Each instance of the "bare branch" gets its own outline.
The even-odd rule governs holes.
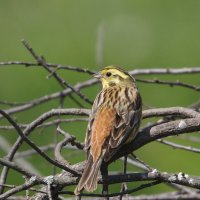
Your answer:
[[[125,193],[123,194],[132,193],[141,189],[144,189],[145,187],[149,187],[155,184],[158,184],[162,182],[165,183],[173,183],[181,185],[199,189],[200,187],[200,178],[198,177],[189,176],[189,175],[183,173],[175,174],[170,174],[165,172],[163,173],[155,171],[156,172],[140,173],[131,173],[124,175],[110,175],[105,179],[99,178],[99,183],[101,184],[105,183],[110,184],[114,184],[124,182],[148,181],[153,181],[153,182],[146,184],[140,186],[131,190],[127,190],[123,192]],[[77,178],[71,177],[68,173],[64,173],[59,175],[58,175],[53,178],[54,182],[54,184],[59,185],[61,188],[65,186],[74,185],[77,183]],[[104,194],[87,194],[83,193],[85,194],[81,194],[82,196],[103,197],[109,197],[118,196],[122,193],[112,193],[108,195]],[[61,191],[60,194],[67,194],[74,195],[74,193],[73,192],[65,191]],[[77,167],[83,170],[84,166],[85,165],[80,164],[75,167]],[[43,199],[44,198],[46,194],[43,195]],[[41,200],[42,198],[40,194]],[[32,198],[35,199],[37,198]]]
[[[89,110],[85,109],[55,109],[43,114],[30,124],[29,125],[24,131],[23,134],[24,136],[28,136],[38,125],[40,125],[46,120],[54,116],[65,115],[89,115]],[[16,152],[22,143],[23,139],[20,137],[19,137],[11,149],[7,156],[8,161],[12,161]],[[0,185],[3,184],[5,183],[8,171],[8,167],[4,167],[1,174],[0,181]],[[2,192],[3,188],[0,186],[0,193]],[[3,114],[7,116],[8,115],[4,112],[1,114]],[[65,165],[64,168],[66,168]],[[19,126],[18,128],[20,129]]]
[[[69,164],[63,157],[61,154],[61,151],[62,147],[63,147],[69,143],[73,140],[75,139],[75,138],[71,136],[72,135],[65,133],[63,130],[62,131],[58,125],[57,130],[58,132],[63,134],[63,132],[65,137],[64,140],[60,142],[56,145],[54,153],[55,155],[56,160],[60,161],[59,162],[64,164],[68,166]]]
[[[0,199],[6,199],[12,195],[24,190],[26,190],[32,187],[41,183],[42,184],[44,184],[44,181],[40,179],[39,178],[34,176],[35,177],[31,177],[28,182],[27,180],[26,183],[23,184],[15,187],[16,188],[11,189],[4,193],[0,195]]]
[[[173,75],[182,74],[191,74],[200,73],[200,67],[196,66],[198,67],[194,67],[168,68],[160,68],[142,69],[135,69],[130,71],[130,74],[135,75],[145,75],[158,74],[162,75],[163,74],[169,74]],[[80,72],[87,73],[91,75],[94,73],[94,72],[87,69],[75,67],[73,66],[64,66],[60,64],[46,63],[48,66],[49,67],[61,68],[75,71]],[[40,63],[36,63],[25,61],[6,61],[4,62],[0,62],[0,65],[17,65],[32,66],[41,66],[41,64]]]
[[[130,194],[141,190],[143,189],[157,185],[161,183],[160,181],[154,181],[149,183],[143,184],[142,184],[139,186],[133,189],[128,190],[128,189],[121,192],[112,193],[108,194],[88,194],[82,193],[81,196],[96,197],[114,197],[126,194]],[[74,195],[74,193],[69,191],[63,191],[59,193],[61,194],[65,194]]]
[[[180,149],[196,153],[200,153],[200,149],[189,146],[186,146],[182,145],[167,141],[162,139],[158,139],[157,141],[161,143],[171,147],[175,149]]]
[[[0,164],[8,167],[13,169],[14,170],[15,170],[24,175],[28,177],[37,176],[31,172],[28,172],[27,169],[23,169],[23,168],[18,166],[18,165],[14,163],[1,158],[0,159]]]
[[[38,190],[34,188],[29,188],[30,192],[31,191],[42,193],[46,194],[48,193],[41,190]],[[16,188],[16,185],[5,184],[2,186],[9,188]]]
[[[38,175],[39,176],[41,175],[40,171],[38,169],[37,170],[35,166],[33,166],[33,164],[29,162],[25,159],[23,158],[25,157],[22,157],[16,160],[15,161],[18,166],[23,168],[26,169],[34,174]],[[11,145],[7,140],[6,138],[0,135],[0,148],[7,154],[10,150],[12,146]],[[34,149],[33,151],[35,152]]]
[[[56,64],[50,63],[46,63],[48,67],[56,68],[56,70],[60,69],[64,69],[78,72],[85,73],[90,74],[88,75],[92,75],[96,72],[83,68],[81,68],[67,65],[66,67],[66,65]],[[1,66],[6,65],[4,66],[9,65],[23,65],[27,67],[32,66],[37,66],[35,67],[43,66],[39,63],[36,63],[24,61],[8,61],[6,62],[0,62],[0,66],[3,65]]]
[[[31,155],[38,153],[35,150],[31,149],[30,150],[22,151],[15,154],[15,159],[18,159],[23,157],[24,159],[24,157],[33,156]],[[41,150],[45,152],[46,151],[50,151],[51,149],[51,151],[55,149],[55,145],[54,144],[51,144],[47,145],[39,147]],[[83,144],[79,143],[79,145],[77,141],[77,145],[72,146],[70,145],[65,145],[64,148],[69,149],[73,149],[73,150],[77,149],[81,149],[83,148]]]
[[[134,141],[127,145],[124,145],[116,155],[114,155],[114,156],[110,162],[111,162],[123,156],[132,152],[148,143],[164,137],[176,135],[180,134],[193,132],[200,131],[200,117],[195,117],[197,118],[192,118],[181,120],[177,120],[157,125],[158,126],[149,126],[146,128],[140,131]]]
[[[5,105],[11,106],[15,106],[24,105],[25,103],[12,102],[4,101],[0,101],[0,104]]]
[[[136,81],[140,82],[145,83],[155,84],[168,85],[172,87],[173,86],[178,86],[187,88],[192,89],[196,91],[200,91],[200,86],[192,85],[193,84],[188,84],[178,81],[175,82],[171,81],[162,81],[157,79],[151,80],[149,80],[139,79],[137,77]]]
[[[8,197],[7,200],[27,200],[27,198],[22,196],[11,196],[13,197]]]
[[[133,75],[142,75],[159,74],[169,74],[173,75],[182,74],[189,74],[200,73],[200,67],[190,67],[186,68],[165,68],[161,69],[161,68],[143,69],[135,69],[129,72]]]
[[[22,151],[15,154],[15,159],[17,159],[23,157],[23,158],[26,157],[30,156],[37,153],[35,150],[31,149],[30,150]],[[51,144],[47,145],[39,147],[41,151],[45,151],[44,152],[49,150],[53,150],[54,148],[54,144]]]
[[[54,71],[50,68],[48,66],[46,63],[45,59],[42,57],[37,55],[33,49],[28,43],[28,42],[23,39],[22,42],[23,44],[36,60],[39,64],[43,66],[47,71],[51,73],[63,88],[65,88],[65,86],[69,88],[75,93],[82,99],[86,102],[90,104],[94,103],[79,91],[77,90],[63,79]]]
[[[67,171],[68,171],[75,175],[79,175],[80,174],[75,171],[66,166],[63,165],[53,160],[42,151],[31,141],[27,138],[26,134],[24,134],[20,128],[17,124],[17,123],[13,121],[11,117],[4,112],[5,111],[0,110],[0,113],[5,117],[7,118],[10,123],[14,126],[17,131],[17,132],[26,143],[28,144],[50,163],[54,164],[54,165],[66,170]]]
[[[175,116],[190,117],[200,117],[200,113],[196,111],[195,111],[192,109],[180,107],[172,107],[170,108],[159,108],[151,109],[143,111],[142,115],[143,119],[151,117],[157,117],[171,115]]]
[[[167,183],[173,183],[194,188],[200,189],[200,177],[194,177],[183,173],[175,174],[171,174],[164,172],[165,173],[157,172],[155,169],[154,171],[146,173],[131,173],[124,175],[117,175],[119,174],[114,175],[110,175],[105,179],[99,178],[99,183],[101,184],[105,183],[110,184],[114,184],[124,182],[148,181],[156,181],[158,184],[162,182]],[[57,175],[53,178],[54,182],[52,182],[56,185],[59,185],[59,188],[62,188],[66,186],[75,185],[77,182],[77,178],[72,177],[69,173],[63,173],[58,175]],[[108,197],[117,196],[121,194],[122,193],[113,193],[108,195],[94,194],[81,194],[84,196],[102,197],[104,196],[105,197],[110,196]],[[135,190],[136,189],[128,190],[124,191],[124,194],[131,193],[137,191],[146,187],[153,186],[150,184],[152,183],[148,184],[145,184],[143,188],[143,185],[140,186]],[[74,165],[75,168],[82,171],[84,169],[84,165],[83,163],[79,163],[79,164]],[[61,194],[69,194],[74,195],[74,193],[72,192],[67,191],[58,192]],[[44,193],[43,198],[45,195]]]
[[[78,148],[76,149],[80,149],[83,150],[84,146],[84,145],[80,143],[80,142],[76,140],[76,137],[68,133],[67,133],[59,127],[58,126],[57,131],[61,134],[67,139],[68,139],[68,144],[69,142],[72,146],[76,146]],[[67,145],[66,143],[65,147]]]
[[[0,66],[12,65],[16,66],[14,65],[23,65],[27,67],[30,66],[38,66],[38,64],[36,63],[34,63],[26,61],[7,61],[3,62],[0,62]]]
[[[76,122],[88,121],[88,118],[71,118],[69,119],[56,119],[52,121],[48,122],[42,124],[37,126],[37,128],[42,128],[52,126],[63,123]],[[0,129],[7,130],[11,130],[15,128],[12,126],[0,126]],[[26,127],[30,124],[18,124],[21,129],[28,128]]]
[[[179,199],[186,200],[199,200],[200,198],[200,194],[197,193],[181,194],[177,192],[172,192],[174,193],[166,193],[155,195],[145,195],[135,196],[128,199],[133,200],[156,200],[154,199],[159,200],[175,200]]]
[[[130,193],[129,194],[144,188],[146,187],[153,186],[150,184],[158,184],[162,182],[170,183],[174,183],[199,189],[200,189],[200,178],[198,177],[193,177],[186,174],[181,173],[177,174],[171,174],[164,172],[165,173],[155,172],[150,172],[146,173],[134,173],[123,175],[109,175],[107,179],[103,179],[108,184],[114,184],[123,182],[148,181],[154,181],[148,184],[145,184],[145,187],[142,185],[137,188],[130,190],[128,190],[124,191],[124,194]],[[86,193],[80,195],[84,196],[88,196],[103,197],[107,197],[107,196],[111,197],[116,196],[118,196],[122,193],[114,193],[106,195],[102,194],[84,194]],[[73,193],[63,191],[59,193],[62,194],[69,194],[73,195]],[[100,178],[99,183],[103,184],[102,179],[101,179]]]
[[[70,89],[65,89],[65,90],[48,95],[46,95],[42,97],[38,98],[28,102],[25,104],[18,106],[5,110],[5,111],[7,114],[11,114],[27,110],[28,109],[32,108],[36,106],[49,101],[55,99],[62,97],[60,96],[65,96],[71,94],[72,90]],[[86,81],[80,84],[75,85],[74,88],[77,90],[79,90],[86,87],[96,84],[98,81],[95,79],[91,79],[93,80]],[[0,115],[0,120],[2,117],[2,115]]]

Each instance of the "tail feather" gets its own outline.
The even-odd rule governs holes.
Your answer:
[[[100,168],[102,162],[102,158],[100,157],[97,161],[93,162],[93,159],[91,155],[89,155],[87,163],[82,175],[82,176],[74,192],[76,196],[77,195],[80,194],[81,191],[85,188],[88,192],[92,192],[97,188],[98,176]]]
[[[92,174],[90,176],[87,181],[87,184],[85,185],[85,189],[90,192],[93,192],[95,189],[96,191],[98,178],[99,170],[100,166],[97,166],[102,164],[99,162],[97,163],[96,163],[95,167],[94,165],[95,170],[93,170]]]

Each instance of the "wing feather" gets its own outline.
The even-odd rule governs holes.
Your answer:
[[[104,160],[108,161],[127,140],[132,140],[136,135],[141,117],[141,98],[137,90],[137,89],[129,87],[127,90],[127,88],[121,89],[121,96],[125,98],[119,98],[119,102],[113,106],[112,105],[108,106],[108,102],[105,102],[105,91],[101,91],[95,99],[91,113],[86,135],[85,144],[85,149],[92,154],[94,160],[99,158],[103,149],[107,149],[104,156]],[[126,92],[124,96],[122,92]],[[119,91],[116,92],[120,95]],[[113,87],[112,90],[115,91]],[[115,94],[113,91],[113,96]],[[110,94],[110,91],[107,92]]]
[[[103,100],[103,95],[102,90],[97,96],[93,104],[93,106],[90,114],[89,121],[86,132],[85,143],[85,150],[89,151],[88,150],[90,146],[91,136],[91,131],[94,121],[96,113],[101,104],[102,104]]]
[[[116,119],[116,123],[110,135],[109,144],[107,148],[107,151],[104,156],[104,160],[107,161],[114,155],[123,144],[129,141],[133,140],[137,133],[140,123],[141,115],[142,111],[141,107],[142,104],[140,95],[138,93],[134,95],[133,94],[129,101],[130,103],[122,110],[122,114],[118,113]]]

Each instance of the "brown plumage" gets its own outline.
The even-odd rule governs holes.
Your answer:
[[[142,104],[140,95],[136,86],[135,81],[129,74],[121,69],[116,67],[111,66],[103,69],[96,77],[100,78],[102,83],[103,87],[102,91],[98,94],[94,102],[88,125],[85,141],[85,147],[88,156],[87,163],[81,178],[75,190],[75,194],[78,195],[84,188],[90,192],[94,191],[97,188],[98,176],[103,159],[105,162],[109,161],[112,156],[119,151],[121,146],[126,143],[131,141],[135,138],[140,124],[142,108]]]

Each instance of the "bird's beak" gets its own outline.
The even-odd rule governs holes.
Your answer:
[[[102,74],[99,72],[94,74],[93,73],[93,77],[97,78],[98,79],[102,78]]]

